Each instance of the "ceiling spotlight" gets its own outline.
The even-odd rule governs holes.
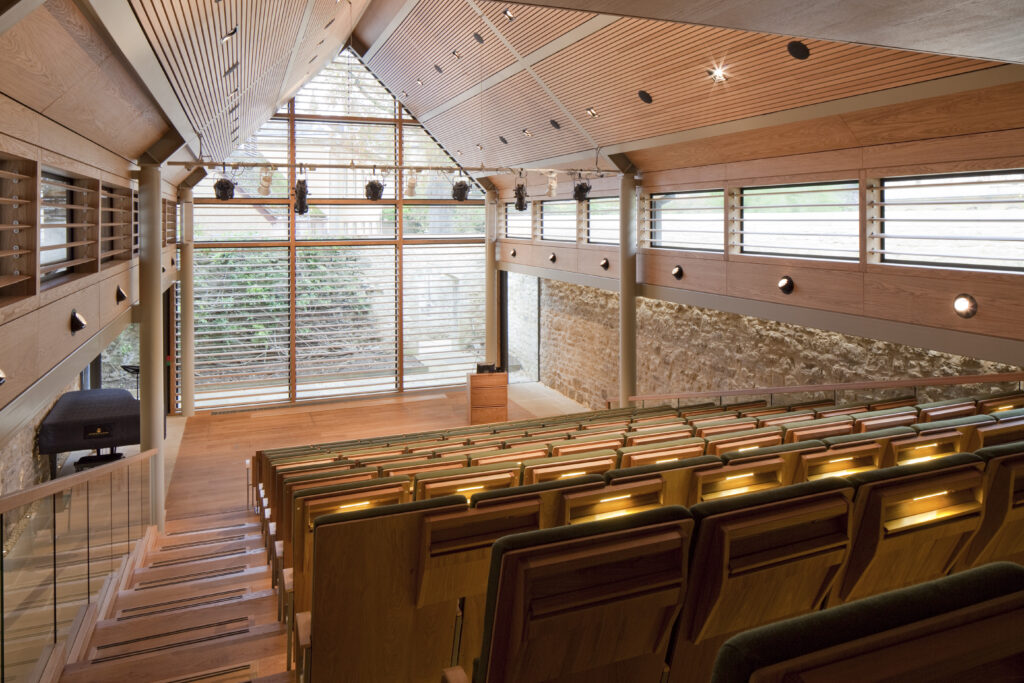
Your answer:
[[[648,92],[644,90],[639,90],[638,95],[639,99],[645,103],[649,104],[653,102],[653,97]]]
[[[671,273],[673,277],[677,280],[681,280],[684,275],[684,271],[681,265],[677,265],[672,268]]]
[[[788,53],[795,59],[800,60],[804,60],[808,58],[810,54],[810,50],[806,44],[797,40],[795,40],[788,43],[787,48]]]
[[[294,190],[295,196],[295,213],[299,215],[304,215],[309,212],[308,200],[307,202],[308,192],[307,181],[304,179],[300,179],[296,181]]]
[[[240,88],[236,87],[232,89],[233,90],[229,93],[229,97],[237,97],[240,92]]]
[[[458,156],[462,156],[463,153],[462,150],[456,150],[457,157]]]
[[[335,23],[335,18],[333,18],[325,24],[324,28],[325,30]]]
[[[508,143],[507,139],[503,136],[499,136],[499,141],[503,144],[508,144]]]
[[[442,69],[439,65],[435,64],[434,67],[434,68],[438,74],[443,74],[443,70]]]
[[[978,305],[974,297],[969,294],[960,294],[954,298],[953,306],[954,310],[961,318],[971,318],[977,313]]]
[[[590,107],[586,109],[586,111],[587,115],[592,118],[597,118],[598,114],[595,108],[591,107]]]
[[[220,42],[223,44],[227,43],[228,41],[238,33],[238,26],[237,24],[227,33],[221,37]]]
[[[789,275],[785,275],[778,281],[777,285],[780,291],[784,294],[789,295],[795,290],[795,282]]]
[[[471,188],[469,183],[464,180],[460,180],[452,185],[452,199],[458,202],[464,202],[468,197]]]
[[[591,184],[583,179],[579,179],[574,185],[573,190],[573,198],[578,202],[582,202],[587,200],[591,189]]]
[[[485,43],[484,42],[484,38],[478,33],[474,32],[472,35],[475,41],[481,44]]]
[[[514,14],[512,13],[510,9],[506,8],[502,13],[507,19],[509,21],[513,21],[515,18]]]
[[[516,184],[514,191],[515,199],[515,209],[520,212],[527,211],[527,203],[526,199],[527,195],[525,184],[521,182]]]
[[[401,99],[405,99],[407,96],[407,91],[401,91],[400,96]]]
[[[560,125],[556,120],[553,119],[549,121],[550,124],[554,129],[559,130],[561,126]]]
[[[239,61],[235,61],[224,73],[222,76],[227,77],[237,69],[239,65]]]
[[[379,201],[383,195],[384,185],[380,180],[372,179],[366,183],[365,190],[365,195],[368,200],[373,201]]]
[[[483,151],[483,147],[482,144],[477,143],[476,146],[477,150],[482,152]]]
[[[422,79],[418,79],[420,78],[416,79],[416,85],[421,86],[423,85],[423,83]]]
[[[708,76],[716,83],[722,83],[727,81],[727,77],[724,66],[716,66],[711,69],[707,69]]]
[[[453,49],[451,53],[456,59],[461,59],[461,55],[457,49]]]
[[[522,132],[526,137],[531,137],[534,135],[528,130],[530,129],[523,129]]]
[[[233,199],[235,186],[233,182],[227,178],[222,177],[214,183],[214,187],[215,195],[218,200],[225,201]]]

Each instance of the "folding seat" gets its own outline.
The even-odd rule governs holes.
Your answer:
[[[637,431],[644,428],[655,427],[659,425],[668,426],[683,423],[685,422],[684,418],[679,417],[674,410],[672,413],[664,415],[657,414],[636,416],[631,419],[629,424],[631,431]]]
[[[777,426],[765,427],[705,435],[706,445],[705,452],[712,455],[721,455],[728,452],[743,451],[780,444],[783,439],[782,427]]]
[[[758,420],[758,426],[762,427],[774,426],[803,421],[815,420],[816,416],[815,410],[810,409],[804,410],[788,411],[784,413],[762,416]]]
[[[632,446],[677,440],[693,436],[693,430],[690,426],[680,422],[675,424],[671,425],[660,425],[655,429],[646,429],[627,432],[625,435],[625,446]]]
[[[519,445],[507,448],[494,449],[469,455],[469,465],[473,466],[503,462],[513,462],[519,464],[526,460],[547,457],[550,449],[546,443],[525,446]]]
[[[855,424],[853,432],[862,432],[875,431],[898,426],[907,426],[919,421],[917,410],[912,406],[902,406],[852,414]]]
[[[852,433],[854,424],[852,418],[848,415],[836,415],[827,417],[816,417],[815,419],[781,424],[784,434],[783,442],[788,443],[824,438]]]
[[[694,428],[694,436],[705,438],[712,435],[747,430],[757,428],[759,421],[755,418],[730,417],[726,418],[713,420],[701,420],[691,424]]]
[[[856,487],[854,515],[854,536],[849,561],[843,570],[829,599],[831,605],[845,602],[944,576],[951,571],[980,526],[984,477],[982,459],[974,454],[961,453],[914,464],[884,468],[850,475],[847,479]]]
[[[996,423],[979,424],[967,438],[964,450],[974,451],[991,446],[1017,441],[1024,440],[1024,410],[1016,409],[989,413],[988,414],[996,418]]]
[[[703,455],[706,444],[704,439],[697,437],[690,437],[677,440],[625,447],[617,450],[621,458],[619,466],[624,468],[652,464],[659,464],[696,456]]]
[[[624,437],[622,431],[609,434],[589,435],[550,443],[550,451],[553,456],[558,456],[585,453],[600,450],[622,448]]]
[[[917,406],[921,423],[941,420],[945,420],[977,414],[977,405],[974,399],[969,397],[964,397],[919,404]]]
[[[769,407],[766,399],[755,399],[741,402],[723,405],[723,409],[728,410],[734,410],[740,412],[762,408]]]
[[[823,441],[817,440],[810,440],[799,442],[778,444],[765,447],[729,452],[722,454],[724,464],[734,467],[747,463],[763,460],[782,461],[779,470],[779,485],[786,485],[807,480],[801,473],[804,458],[808,458],[825,452],[826,447]]]
[[[284,478],[280,496],[280,512],[278,530],[278,538],[283,541],[285,554],[288,559],[285,566],[291,566],[290,553],[292,525],[291,514],[293,509],[291,503],[296,492],[303,489],[373,479],[377,477],[377,469],[373,467],[361,467],[338,470],[320,470],[293,475]]]
[[[985,460],[984,506],[980,527],[965,553],[960,566],[976,566],[989,562],[1008,560],[1024,565],[1024,440],[980,449],[975,454]]]
[[[383,477],[404,475],[411,476],[419,472],[423,472],[455,469],[468,466],[468,458],[464,455],[456,455],[437,458],[430,458],[421,462],[404,462],[384,464],[380,468],[380,476]]]
[[[523,471],[522,478],[522,484],[532,484],[557,479],[564,479],[580,476],[584,474],[601,474],[618,466],[618,455],[616,451],[606,449],[575,454],[528,460],[522,462]]]
[[[867,403],[850,403],[848,404],[843,404],[830,407],[822,407],[814,409],[817,419],[844,415],[852,415],[858,413],[867,412],[869,408]]]
[[[688,500],[697,503],[773,489],[787,485],[792,479],[793,467],[777,452],[763,453],[763,451],[771,451],[774,447],[749,451],[722,454],[723,467],[699,471],[693,474]],[[747,455],[761,451],[761,455]]]
[[[818,609],[831,589],[838,571],[849,556],[852,487],[842,478],[830,478],[699,504],[690,509],[697,524],[688,593],[670,651],[668,680],[673,683],[705,683],[709,678],[717,651],[725,640],[738,632]]]
[[[687,592],[687,568],[693,521],[684,507],[668,506],[623,517],[503,537],[493,545],[487,593],[483,640],[473,681],[493,683],[606,683],[617,682],[658,683],[663,675],[665,653],[672,627]],[[466,683],[470,680],[463,666],[445,669],[441,681]]]
[[[560,432],[541,435],[520,436],[510,439],[504,441],[499,444],[502,448],[518,448],[531,446],[535,447],[542,446],[546,448],[552,443],[570,439],[575,435],[581,435],[581,432],[572,432],[560,431]]]
[[[916,431],[907,425],[899,426],[861,432],[856,430],[851,434],[825,438],[821,439],[831,451],[842,451],[849,448],[866,444],[874,444],[881,450],[877,466],[881,466],[881,455],[887,448],[889,442],[893,439],[916,435]]]
[[[746,408],[739,411],[742,417],[754,417],[758,418],[771,415],[777,415],[789,412],[788,406],[762,406],[758,407]]]
[[[900,465],[909,465],[964,451],[964,442],[963,433],[954,427],[948,427],[933,430],[925,429],[921,431],[915,430],[914,434],[891,439],[882,460],[882,467],[890,467]]]
[[[539,504],[539,528],[548,528],[565,524],[564,498],[567,493],[588,490],[601,490],[604,486],[605,480],[601,474],[591,474],[571,478],[549,480],[544,482],[501,489],[495,489],[474,493],[469,500],[473,508],[485,508],[505,505],[513,502],[525,500],[536,500]]]
[[[468,499],[473,493],[486,490],[516,486],[520,485],[521,465],[514,462],[499,462],[495,463],[447,470],[415,473],[413,477],[413,499],[420,500],[451,495],[462,495]]]
[[[690,425],[694,426],[695,429],[709,422],[730,419],[734,419],[740,417],[739,412],[734,410],[726,410],[722,408],[709,409],[702,412],[698,412],[695,414],[686,414],[682,415]]]
[[[789,404],[788,407],[789,411],[802,411],[808,409],[812,409],[816,411],[819,409],[826,409],[831,407],[835,407],[835,401],[831,399],[817,399]]]
[[[608,471],[603,475],[610,489],[633,483],[654,480],[660,480],[661,504],[690,506],[696,502],[691,497],[693,489],[691,483],[694,472],[721,468],[723,464],[719,457],[711,455],[700,455],[695,457],[674,458],[669,461],[638,466],[626,467]]]
[[[979,427],[996,423],[997,419],[993,415],[979,414],[949,419],[915,423],[910,426],[920,435],[944,432],[948,430],[957,430],[961,435],[965,451],[966,444],[970,442],[975,432]]]
[[[729,410],[713,403],[704,403],[687,406],[683,406],[678,409],[679,416],[692,423],[694,419],[698,419],[701,417],[711,415],[722,415],[723,411],[727,415],[737,416],[739,411]]]
[[[1024,622],[1024,568],[1010,563],[994,563],[979,568],[746,631],[728,640],[718,652],[711,683],[782,683],[786,681],[827,681],[831,683],[868,683],[886,681],[1018,681],[1024,668],[1024,638],[1020,638],[1020,624]]]
[[[309,637],[312,648],[304,658],[305,681],[393,681],[435,683],[438,671],[451,661],[458,606],[457,601],[442,601],[417,607],[418,583],[414,578],[421,561],[420,535],[427,515],[466,510],[466,500],[461,496],[450,496],[415,502],[321,516],[314,521],[312,567],[312,594]]]
[[[1003,413],[1012,410],[1018,410],[1024,407],[1024,393],[1017,391],[1007,393],[976,398],[979,413]]]
[[[894,408],[915,406],[918,402],[917,397],[913,395],[904,396],[887,399],[881,399],[869,403],[869,410],[873,411],[890,409]]]

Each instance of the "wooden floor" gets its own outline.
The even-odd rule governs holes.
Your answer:
[[[256,450],[305,444],[456,427],[468,424],[466,397],[464,387],[449,390],[412,393],[396,396],[218,414],[208,413],[188,419],[171,475],[165,513],[169,520],[240,511],[246,507],[246,462]],[[509,420],[583,411],[587,409],[539,383],[511,385],[509,389]]]

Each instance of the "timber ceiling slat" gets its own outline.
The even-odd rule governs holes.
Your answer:
[[[484,1],[478,3],[479,8],[503,36],[521,56],[526,56],[594,17],[593,13],[573,11],[537,6],[517,5],[511,6],[507,3]],[[502,12],[509,7],[515,18],[510,22]]]

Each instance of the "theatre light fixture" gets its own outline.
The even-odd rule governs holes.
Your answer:
[[[953,308],[957,315],[965,319],[973,317],[977,312],[978,308],[978,304],[975,298],[969,294],[964,293],[956,296],[953,302]]]
[[[785,275],[779,279],[777,286],[782,293],[787,295],[792,293],[795,288],[795,283],[792,277]]]

